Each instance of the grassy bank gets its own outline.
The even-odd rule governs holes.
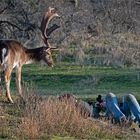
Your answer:
[[[94,120],[87,120],[73,113],[77,111],[71,106],[56,101],[55,96],[59,94],[68,93],[74,94],[81,98],[95,98],[99,94],[104,95],[109,92],[112,92],[119,96],[131,92],[135,94],[139,98],[140,89],[140,85],[139,70],[124,68],[126,69],[116,69],[109,67],[94,67],[90,66],[82,67],[73,65],[65,64],[58,65],[53,68],[49,68],[44,66],[34,65],[25,66],[22,73],[23,83],[23,90],[25,94],[32,94],[32,92],[36,92],[37,98],[29,98],[26,103],[26,105],[21,103],[18,98],[15,83],[15,72],[14,72],[11,80],[12,96],[14,98],[15,104],[11,105],[6,102],[5,96],[1,96],[0,101],[0,139],[15,139],[13,140],[22,139],[55,139],[53,140],[66,139],[72,140],[77,139],[112,139],[116,140],[127,139],[129,140],[134,139],[139,139],[138,134],[131,131],[134,127],[122,128],[119,126],[114,126],[110,123],[106,123]],[[40,100],[40,96],[37,95],[49,96],[47,95],[55,95],[49,101],[44,98]],[[32,91],[31,87],[34,89]],[[67,112],[72,112],[72,114]],[[29,95],[26,98],[28,99]]]
[[[85,119],[81,114],[80,108],[77,108],[73,102],[69,102],[61,101],[56,98],[52,96],[48,98],[41,98],[37,95],[26,98],[26,103],[24,104],[18,100],[15,99],[15,104],[9,104],[5,102],[0,102],[0,139],[11,140],[49,140],[77,140],[81,139],[88,140],[125,140],[123,139],[130,140],[139,140],[139,129],[137,124],[131,126],[126,123],[125,125],[121,126],[117,124],[116,125],[112,124],[110,120],[98,120],[90,117]]]

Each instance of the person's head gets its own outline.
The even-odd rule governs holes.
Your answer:
[[[101,102],[99,103],[103,102],[102,97],[103,96],[99,95],[98,96],[96,99],[96,101]]]
[[[103,97],[100,95],[98,95],[98,98],[101,99]]]

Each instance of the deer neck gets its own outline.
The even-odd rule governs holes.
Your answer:
[[[26,52],[27,55],[26,64],[29,64],[39,62],[42,60],[42,51],[43,47],[39,47],[41,48],[29,49],[27,49]]]

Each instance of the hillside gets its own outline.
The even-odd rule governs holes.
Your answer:
[[[139,48],[140,44],[140,40],[139,36],[140,30],[139,26],[140,20],[140,0],[116,0],[118,1],[110,0],[40,0],[29,0],[31,1],[23,0],[0,0],[0,38],[13,38],[19,40],[29,47],[35,47],[39,46],[44,43],[42,42],[39,28],[40,24],[43,14],[47,10],[49,6],[57,8],[58,12],[61,16],[61,19],[55,19],[52,23],[56,23],[62,27],[52,34],[50,42],[55,46],[62,48],[60,54],[57,58],[58,61],[63,61],[69,59],[77,64],[84,65],[88,64],[97,65],[101,65],[117,67],[121,67],[130,66],[139,67],[140,63],[140,52]]]
[[[95,103],[96,97],[100,94],[105,98],[106,94],[112,92],[117,96],[119,103],[122,102],[123,96],[131,92],[140,104],[140,0],[0,0],[0,39],[15,39],[22,43],[25,47],[32,48],[40,47],[39,49],[29,50],[20,50],[18,44],[13,54],[8,58],[6,56],[11,49],[3,40],[0,51],[1,54],[0,61],[5,63],[4,68],[10,71],[13,65],[17,64],[17,61],[11,65],[12,61],[7,64],[6,59],[13,60],[14,56],[21,56],[16,54],[24,54],[22,58],[17,59],[27,63],[25,57],[35,60],[44,60],[49,65],[53,56],[54,63],[54,67],[47,67],[47,65],[37,64],[27,65],[22,68],[22,88],[23,98],[19,98],[16,85],[16,71],[19,76],[20,71],[13,70],[11,78],[11,82],[10,89],[12,98],[14,103],[9,103],[5,95],[5,83],[8,88],[8,82],[4,82],[2,72],[0,79],[0,139],[21,140],[27,139],[56,140],[77,140],[81,139],[88,140],[140,140],[140,131],[139,124],[129,120],[125,121],[121,118],[119,123],[113,123],[113,116],[107,118],[104,112],[100,112],[101,117],[98,119],[92,116],[88,117],[82,111],[82,107],[79,109],[77,104],[82,100],[85,104],[89,103],[95,107]],[[55,7],[57,12],[62,17],[51,20],[50,27],[55,23],[61,27],[51,34],[49,41],[52,47],[59,47],[55,53],[50,49],[43,47],[44,43],[41,37],[40,25],[44,14],[50,7]],[[62,100],[57,97],[64,94],[72,95],[76,101]],[[9,71],[5,77],[10,81]],[[17,81],[20,81],[20,75],[19,77]],[[23,62],[21,62],[17,67]]]

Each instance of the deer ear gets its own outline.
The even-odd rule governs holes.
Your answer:
[[[50,7],[47,9],[51,12],[53,10],[55,10],[55,8]]]
[[[50,7],[49,6],[48,11],[51,11],[52,8]]]

